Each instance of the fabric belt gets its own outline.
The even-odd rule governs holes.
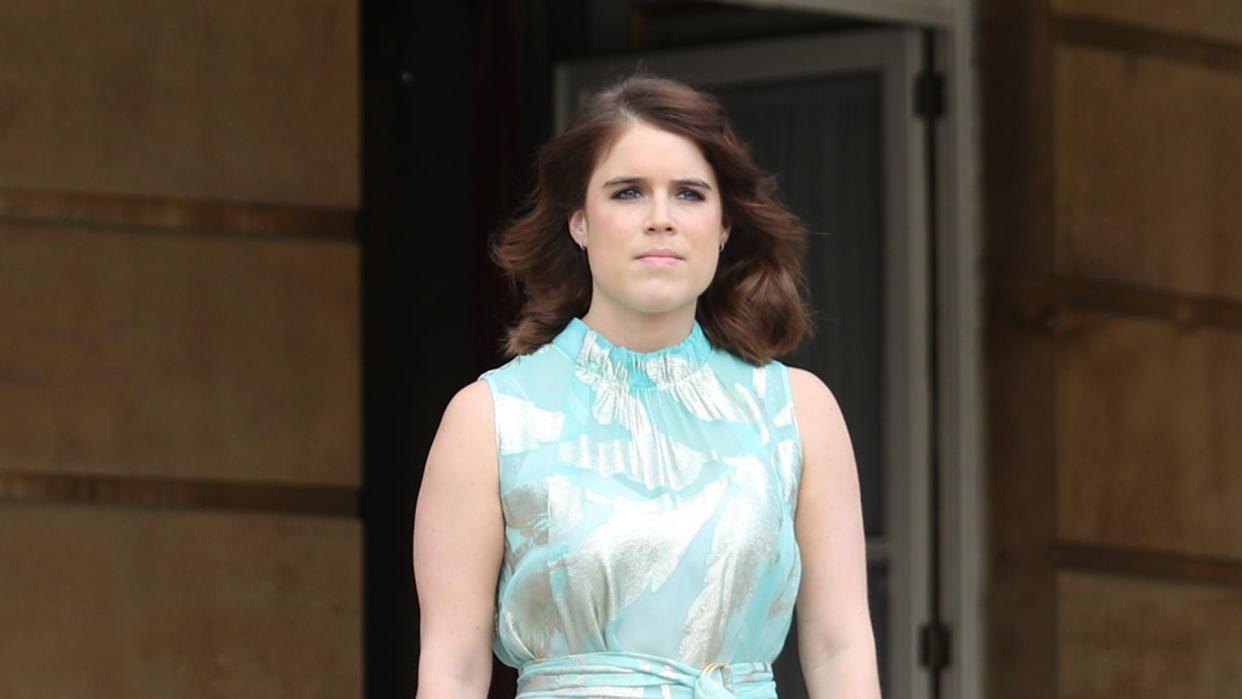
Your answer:
[[[669,658],[639,653],[608,651],[564,656],[556,658],[529,662],[521,667],[518,682],[518,699],[539,699],[551,697],[633,697],[654,696],[672,699],[776,699],[771,664],[763,662],[713,663],[701,669]]]

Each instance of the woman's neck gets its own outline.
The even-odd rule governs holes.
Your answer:
[[[651,352],[675,345],[684,340],[691,332],[695,319],[695,305],[656,314],[609,311],[593,304],[582,318],[584,322],[614,345],[638,352]]]

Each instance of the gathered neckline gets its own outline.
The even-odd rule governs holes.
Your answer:
[[[574,316],[552,342],[574,361],[579,374],[599,380],[635,387],[656,388],[670,386],[700,370],[712,352],[710,343],[696,318],[687,337],[670,346],[646,352],[638,351],[614,344],[580,318]]]

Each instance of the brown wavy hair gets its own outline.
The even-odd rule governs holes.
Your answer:
[[[637,74],[593,95],[579,110],[567,128],[544,144],[537,155],[536,184],[521,213],[492,240],[491,257],[505,273],[514,292],[523,292],[517,323],[508,330],[505,346],[507,356],[526,354],[554,338],[572,318],[585,314],[591,301],[592,279],[587,260],[567,231],[570,214],[584,206],[587,185],[598,160],[629,123],[640,122],[685,137],[698,145],[720,184],[724,223],[731,226],[730,237],[720,256],[714,278],[697,302],[696,317],[712,344],[757,365],[795,349],[812,330],[810,314],[800,292],[804,282],[802,264],[807,244],[805,228],[778,198],[774,177],[761,171],[731,127],[721,104],[715,97],[673,80]]]

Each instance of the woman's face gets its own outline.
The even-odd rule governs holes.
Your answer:
[[[636,121],[628,125],[600,160],[589,180],[583,208],[570,216],[569,229],[578,245],[585,244],[593,280],[592,312],[659,314],[689,308],[691,317],[698,297],[707,289],[715,273],[720,247],[729,234],[722,221],[722,203],[714,172],[693,140]],[[603,303],[612,308],[598,308]]]

